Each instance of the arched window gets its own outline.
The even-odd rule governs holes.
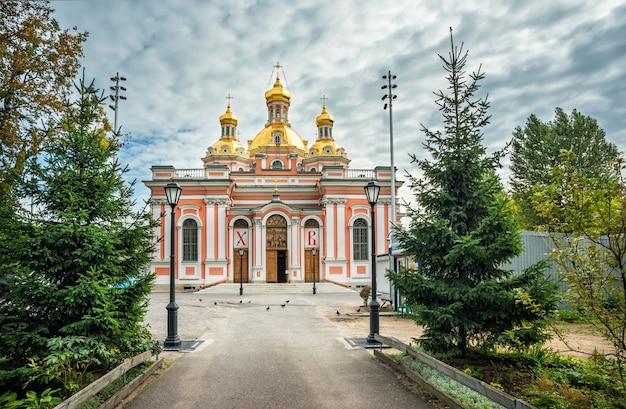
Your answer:
[[[305,223],[305,228],[319,228],[319,224],[317,220],[313,219],[307,219]]]
[[[360,218],[354,221],[353,227],[353,231],[352,235],[353,241],[353,259],[356,261],[363,261],[368,260],[368,227],[367,223],[364,219]]]
[[[283,164],[280,160],[276,160],[272,162],[271,169],[283,169]]]
[[[182,262],[189,262],[198,261],[198,230],[196,221],[192,219],[188,219],[183,222],[182,234],[183,232],[183,255]]]
[[[277,248],[281,249],[287,247],[287,222],[282,216],[278,215],[274,215],[269,217],[267,221],[266,228],[267,240],[266,245],[268,249],[273,249]]]
[[[237,219],[234,223],[234,227],[237,228],[248,228],[249,226],[247,221],[243,219]]]

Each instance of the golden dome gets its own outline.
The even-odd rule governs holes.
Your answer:
[[[288,125],[278,123],[269,125],[260,131],[249,143],[249,152],[252,153],[260,148],[265,147],[285,146],[294,147],[304,152],[306,149],[306,141],[303,141],[299,134]]]
[[[321,114],[316,117],[316,124],[319,128],[320,125],[332,125],[334,122],[334,118],[327,112],[325,104],[322,109],[322,110]]]
[[[266,101],[275,100],[281,100],[286,102],[290,101],[291,94],[288,90],[284,90],[279,78],[277,75],[273,88],[265,92]]]
[[[225,123],[231,124],[236,126],[238,123],[238,118],[233,114],[231,110],[230,105],[228,105],[225,113],[219,117],[220,124],[227,124]]]
[[[347,153],[344,148],[331,139],[318,139],[308,150],[306,157],[325,156],[330,156],[337,157],[335,156],[347,157]]]
[[[238,140],[233,138],[227,139],[220,139],[207,150],[206,156],[243,156],[248,157],[248,153],[242,143]]]

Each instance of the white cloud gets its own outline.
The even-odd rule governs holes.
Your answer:
[[[522,126],[532,113],[546,121],[552,119],[557,105],[568,111],[575,109],[598,120],[609,140],[626,150],[626,113],[624,109],[626,45],[623,34],[626,8],[620,1],[587,2],[583,1],[442,1],[437,3],[411,0],[385,2],[372,0],[264,1],[114,1],[79,0],[51,2],[61,26],[91,32],[85,47],[86,76],[96,78],[96,85],[107,90],[116,71],[126,77],[127,100],[120,103],[119,124],[132,137],[119,156],[130,164],[132,178],[150,179],[150,166],[168,164],[181,168],[201,168],[201,156],[219,138],[219,116],[226,110],[226,95],[233,95],[232,110],[238,117],[242,140],[252,139],[264,125],[266,117],[264,91],[273,84],[272,67],[279,60],[292,93],[291,124],[304,139],[313,140],[322,95],[326,95],[328,110],[335,119],[335,140],[347,149],[353,168],[366,168],[390,162],[388,111],[383,111],[381,76],[390,69],[396,76],[398,98],[393,106],[395,163],[398,169],[415,171],[407,153],[423,156],[421,124],[433,129],[442,125],[432,92],[448,87],[438,54],[449,55],[449,27],[453,27],[456,44],[469,50],[468,71],[476,70],[481,64],[486,74],[481,91],[490,94],[492,122],[485,130],[485,143],[490,150],[500,149],[510,138],[515,126]],[[140,200],[147,198],[148,190],[139,185],[136,190]]]

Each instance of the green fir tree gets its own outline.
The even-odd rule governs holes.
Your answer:
[[[443,117],[443,130],[432,130],[422,126],[426,139],[424,146],[433,159],[422,160],[410,155],[423,174],[420,178],[409,175],[417,205],[409,208],[410,223],[407,230],[398,230],[396,234],[407,255],[420,262],[420,269],[388,273],[393,284],[413,307],[416,322],[424,327],[424,335],[418,340],[422,347],[432,352],[463,355],[472,347],[489,347],[499,343],[527,345],[543,338],[540,322],[552,306],[554,291],[553,286],[545,285],[540,268],[535,268],[522,275],[513,278],[499,266],[521,252],[521,242],[512,203],[506,196],[495,172],[499,164],[501,152],[489,157],[482,143],[483,129],[489,122],[487,97],[475,98],[484,74],[479,70],[466,77],[465,68],[468,53],[455,46],[451,32],[451,49],[448,58],[441,56],[449,84],[448,91],[438,91],[436,102]],[[527,322],[536,321],[537,325],[529,329]]]
[[[42,380],[57,386],[47,367],[46,358],[51,355],[50,345],[62,346],[65,340],[91,345],[102,353],[90,355],[93,361],[85,363],[104,370],[126,358],[154,347],[151,336],[143,322],[153,278],[146,270],[153,247],[152,229],[156,226],[146,208],[137,211],[131,198],[134,184],[126,184],[122,176],[128,168],[121,168],[115,158],[120,145],[110,130],[103,106],[104,95],[83,79],[76,86],[78,96],[76,102],[67,102],[66,113],[59,123],[55,136],[46,141],[39,156],[28,164],[29,177],[21,187],[21,197],[32,204],[32,212],[25,212],[5,245],[12,251],[14,270],[1,288],[0,310],[0,389],[9,389],[33,379]],[[34,381],[29,384],[28,389],[42,390],[45,385]]]

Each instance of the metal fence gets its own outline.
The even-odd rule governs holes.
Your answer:
[[[520,255],[516,256],[507,263],[503,264],[501,267],[507,270],[512,270],[514,275],[521,274],[527,268],[536,263],[548,259],[550,254],[555,247],[553,239],[549,234],[531,231],[521,231],[523,245],[523,249]],[[557,271],[557,264],[550,260],[548,260],[548,267],[545,272],[546,277],[557,284],[560,292],[567,290],[567,285],[563,277]]]

